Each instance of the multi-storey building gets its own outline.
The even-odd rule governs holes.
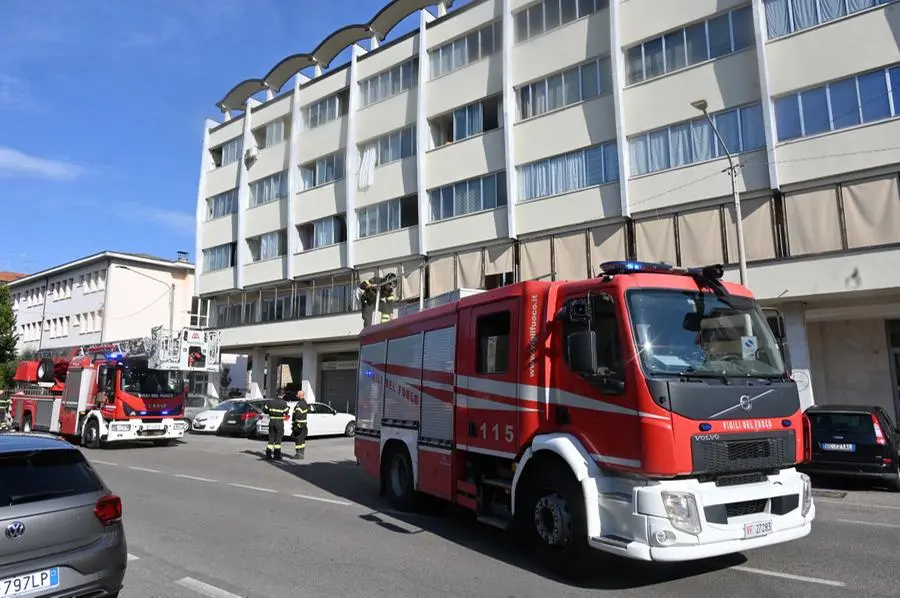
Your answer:
[[[315,382],[326,360],[346,362],[361,324],[352,296],[355,282],[376,272],[399,274],[402,299],[432,296],[460,287],[488,288],[515,280],[590,277],[604,260],[628,258],[688,265],[726,263],[730,280],[737,280],[738,245],[729,156],[735,160],[750,288],[765,302],[780,307],[786,318],[793,368],[806,402],[877,401],[892,407],[900,389],[900,195],[897,188],[900,169],[900,3],[884,0],[477,0],[451,11],[451,1],[394,0],[367,23],[336,30],[308,53],[289,56],[258,77],[238,83],[218,104],[225,122],[206,122],[197,211],[197,253],[203,256],[196,293],[210,300],[225,345],[274,362],[285,357],[300,358],[307,391],[352,393],[353,375],[331,376],[333,391]],[[380,45],[398,22],[419,10],[418,29]],[[330,64],[348,46],[350,64]]]

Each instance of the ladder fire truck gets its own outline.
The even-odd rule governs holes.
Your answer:
[[[193,372],[218,372],[220,362],[219,332],[186,327],[174,336],[160,326],[151,330],[151,337],[113,343],[40,352],[35,359],[22,361],[17,366],[11,412],[14,426],[23,431],[44,431],[77,439],[84,446],[91,449],[118,442],[149,440],[158,445],[165,445],[185,434],[186,425],[182,418],[188,388],[185,374]]]
[[[476,512],[479,521],[522,534],[547,567],[563,575],[584,573],[596,551],[644,561],[686,561],[738,552],[802,538],[810,533],[815,512],[809,480],[794,467],[809,458],[810,429],[777,342],[784,332],[780,315],[768,318],[745,287],[722,281],[722,266],[688,269],[643,262],[605,263],[598,278],[582,281],[522,282],[464,297],[362,329],[355,452],[360,467],[381,480],[382,492],[400,509],[411,509],[420,494],[432,495]]]

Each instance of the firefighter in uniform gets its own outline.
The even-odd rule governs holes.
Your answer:
[[[297,391],[296,396],[297,402],[293,410],[292,417],[292,432],[295,443],[295,458],[301,459],[305,459],[305,445],[308,431],[307,424],[309,406],[302,391]]]
[[[376,276],[360,283],[357,292],[357,296],[363,309],[363,318],[366,326],[370,325],[370,309],[379,311],[379,321],[383,323],[391,320],[393,303],[397,300],[394,294],[397,282],[395,274],[389,273],[382,277]],[[376,305],[378,298],[380,304]]]
[[[284,417],[288,412],[288,404],[284,398],[279,397],[266,402],[263,407],[263,412],[269,416],[268,441],[266,448],[266,459],[282,460],[282,443],[284,435]]]
[[[7,392],[1,389],[0,390],[0,432],[8,431],[9,427],[8,423],[11,405],[11,400]]]

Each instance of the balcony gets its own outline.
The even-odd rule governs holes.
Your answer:
[[[306,250],[294,255],[294,267],[293,272],[295,278],[305,278],[317,274],[337,271],[348,267],[347,252],[347,244],[342,242],[327,246]]]
[[[293,215],[295,223],[304,223],[346,212],[346,180],[342,178],[336,181],[326,183],[298,193],[294,197]]]
[[[444,113],[477,101],[485,97],[502,93],[502,57],[501,53],[495,53],[474,63],[469,64],[440,77],[427,82],[427,114],[431,115]]]
[[[470,214],[467,214],[427,224],[427,246],[429,253],[433,251],[439,251],[470,244],[482,244],[508,237],[508,219],[506,206]]]
[[[621,198],[619,184],[616,182],[608,184],[557,195],[521,202],[516,206],[516,216],[518,220],[518,234],[525,235],[551,229],[575,226],[584,222],[590,222],[621,215]]]
[[[427,153],[427,180],[429,188],[439,187],[463,180],[474,178],[505,169],[505,153],[503,129],[501,128],[446,144]]]
[[[212,293],[216,293],[235,288],[235,273],[234,268],[226,268],[224,269],[203,273],[199,275],[199,293],[202,295],[207,295]]]
[[[285,279],[286,256],[275,258],[248,264],[244,267],[244,287],[250,287]]]
[[[357,209],[385,201],[417,193],[417,167],[415,155],[376,167],[374,171],[374,179],[371,185],[365,190],[358,190],[356,197]],[[356,184],[357,180],[353,180],[350,184]]]
[[[201,224],[201,234],[204,247],[213,247],[233,242],[237,239],[237,218],[235,214],[230,214],[225,216],[211,220],[206,221]]]
[[[419,226],[411,226],[411,227],[359,239],[355,243],[354,249],[357,263],[371,263],[378,264],[400,260],[419,253]]]
[[[241,162],[232,162],[232,163],[219,167],[207,172],[206,176],[204,193],[207,197],[211,197],[238,187],[239,166]]]

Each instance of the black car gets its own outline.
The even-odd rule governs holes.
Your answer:
[[[236,401],[233,407],[227,411],[217,431],[217,434],[239,436],[254,436],[257,423],[262,414],[262,407],[265,401],[261,400],[253,400],[251,401]]]
[[[800,468],[809,475],[869,479],[886,484],[892,491],[900,491],[900,464],[898,460],[898,447],[900,436],[893,422],[882,407],[871,406],[836,405],[811,407],[805,412],[810,421],[812,434],[812,459]]]

